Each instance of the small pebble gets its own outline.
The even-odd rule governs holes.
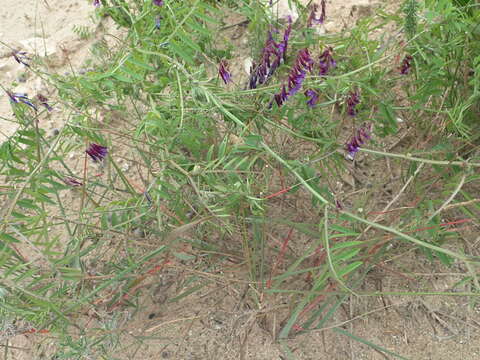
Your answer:
[[[17,79],[18,82],[22,83],[26,82],[27,78],[26,74],[22,74],[18,76]]]
[[[140,228],[135,228],[132,233],[133,233],[133,235],[139,238],[144,238],[145,236],[146,235],[144,230]]]

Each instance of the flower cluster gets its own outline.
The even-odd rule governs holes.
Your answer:
[[[406,55],[402,62],[401,66],[400,67],[400,72],[402,75],[406,75],[409,74],[411,66],[411,62],[413,61],[413,57],[410,55]]]
[[[163,6],[164,4],[163,0],[153,0],[153,4],[157,6]]]
[[[280,93],[274,95],[274,99],[278,106],[280,106],[291,96],[298,92],[300,89],[307,73],[307,71],[312,71],[313,65],[314,63],[307,48],[303,48],[305,49],[300,50],[298,54],[294,65],[291,70],[289,74],[288,81],[288,85],[283,85]]]
[[[350,140],[350,141],[346,143],[346,151],[348,152],[347,157],[351,160],[353,160],[355,155],[359,150],[364,143],[371,138],[370,134],[372,130],[371,124],[367,125],[368,124],[363,124],[356,132]]]
[[[99,162],[103,160],[106,156],[108,153],[108,148],[95,143],[91,143],[85,152],[89,155],[94,162]]]
[[[360,96],[357,88],[354,90],[350,91],[347,97],[346,103],[347,105],[347,113],[352,117],[356,116],[357,112],[356,106],[360,103]]]
[[[326,0],[321,0],[321,12],[319,17],[317,19],[318,4],[314,4],[307,21],[307,26],[312,28],[313,24],[323,24],[325,20],[326,16]]]
[[[333,57],[333,48],[331,47],[327,47],[327,49],[323,51],[319,58],[319,76],[323,76],[327,75],[331,68],[335,68],[336,66],[336,62]]]
[[[231,73],[230,73],[228,68],[228,64],[226,60],[221,60],[219,65],[219,69],[218,71],[220,76],[224,82],[226,84],[227,84],[232,81],[231,78]]]
[[[273,74],[283,61],[285,61],[289,38],[292,27],[292,21],[291,17],[288,17],[288,25],[284,32],[282,41],[277,43],[273,38],[271,30],[269,32],[265,45],[262,50],[261,60],[258,65],[254,62],[250,70],[249,89],[255,89],[260,84],[264,84]]]
[[[37,108],[31,101],[28,97],[26,93],[14,93],[7,91],[6,92],[9,97],[11,102],[14,103],[23,103],[27,105],[36,111],[38,110]]]
[[[30,65],[26,62],[32,59],[29,56],[28,58],[27,52],[21,51],[14,51],[11,53],[14,59],[17,63],[22,64],[27,67],[30,67]]]
[[[101,6],[100,0],[94,0],[93,2],[93,6],[98,8],[99,7]]]

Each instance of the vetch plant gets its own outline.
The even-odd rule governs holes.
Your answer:
[[[58,336],[58,358],[110,358],[118,352],[118,339],[126,339],[120,350],[131,359],[145,338],[131,335],[129,318],[143,316],[142,307],[164,277],[170,279],[165,313],[172,319],[149,318],[148,336],[159,339],[166,321],[180,334],[189,332],[183,320],[205,312],[201,302],[227,283],[229,303],[247,302],[264,324],[278,324],[270,335],[286,348],[308,341],[313,332],[328,330],[394,356],[391,351],[375,343],[379,339],[359,338],[354,322],[347,332],[343,324],[353,319],[337,309],[355,305],[351,296],[360,295],[357,300],[383,295],[394,305],[392,292],[416,299],[423,294],[445,295],[418,275],[427,272],[429,262],[422,261],[422,273],[409,262],[402,262],[403,255],[424,256],[445,266],[454,263],[460,268],[453,276],[476,291],[448,291],[448,296],[462,296],[462,303],[477,293],[476,255],[466,247],[455,247],[461,224],[474,225],[471,215],[477,212],[475,171],[480,165],[474,154],[477,140],[473,135],[464,142],[455,134],[427,131],[428,124],[441,127],[459,114],[477,114],[478,65],[473,20],[459,21],[458,10],[442,16],[427,16],[418,23],[418,33],[402,47],[371,34],[399,16],[382,15],[381,23],[365,18],[345,31],[320,34],[305,28],[325,20],[325,1],[318,2],[296,21],[276,22],[264,15],[265,2],[171,1],[130,1],[101,0],[101,10],[127,31],[112,50],[102,41],[94,44],[91,71],[73,76],[47,75],[40,65],[35,70],[55,87],[31,100],[25,93],[6,92],[12,101],[19,130],[0,145],[0,172],[5,180],[0,192],[6,205],[1,212],[0,234],[1,318],[6,313],[29,323],[29,329]],[[241,76],[227,59],[241,60],[251,44],[241,39],[242,47],[222,42],[231,26],[242,26],[250,36],[267,33],[245,87],[225,86]],[[63,125],[53,134],[45,129],[46,112],[32,113],[19,104],[49,109],[58,102]],[[380,277],[399,275],[404,279],[414,276],[413,286],[372,290]],[[87,174],[89,160],[103,165],[101,174]],[[346,162],[357,158],[360,150],[370,163],[359,172],[360,161]],[[242,19],[242,25],[229,23],[233,13]],[[395,120],[397,115],[409,121],[409,129]],[[386,270],[372,280],[372,271],[379,267]],[[345,129],[351,126],[354,132],[345,140]],[[392,66],[391,58],[408,60]],[[177,358],[188,357],[179,347]],[[370,141],[374,130],[380,141]],[[195,337],[186,346],[197,347]],[[382,184],[392,184],[390,194]],[[124,313],[121,327],[116,320]],[[457,19],[454,25],[442,19]],[[268,108],[274,101],[280,109]],[[284,358],[295,351],[286,349]],[[244,351],[232,345],[232,351]]]

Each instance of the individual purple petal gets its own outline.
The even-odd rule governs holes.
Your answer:
[[[93,6],[98,8],[99,7],[101,6],[100,0],[94,0],[93,2]]]
[[[347,97],[346,103],[347,105],[347,113],[352,117],[356,116],[357,112],[358,112],[356,108],[357,105],[360,104],[360,97],[359,93],[357,89],[350,91]]]
[[[83,185],[83,183],[79,181],[72,177],[67,177],[63,178],[64,183],[70,186],[74,187],[78,187]]]
[[[164,1],[162,0],[154,0],[152,1],[154,5],[158,6],[162,6],[164,5]]]
[[[232,81],[231,76],[231,74],[228,69],[228,64],[226,60],[221,60],[219,65],[219,69],[218,71],[220,76],[224,82],[226,84],[227,84]]]
[[[99,162],[103,160],[106,156],[108,153],[108,148],[95,143],[91,143],[86,151],[86,152],[91,158],[94,162]]]
[[[305,91],[305,95],[308,99],[307,101],[307,105],[312,108],[318,103],[319,99],[319,95],[317,91],[313,89],[309,89]]]
[[[336,62],[333,57],[333,51],[332,47],[328,47],[327,49],[323,51],[319,58],[319,76],[323,76],[327,75],[330,70],[331,69],[336,67]]]
[[[409,74],[411,66],[411,62],[413,61],[413,57],[410,55],[406,55],[402,62],[401,66],[400,67],[400,72],[402,75],[406,75]]]
[[[20,64],[22,64],[27,67],[31,67],[30,66],[27,62],[29,60],[31,60],[31,58],[27,56],[27,52],[21,51],[13,51],[12,54],[14,60]]]

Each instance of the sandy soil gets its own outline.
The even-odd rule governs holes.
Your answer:
[[[4,43],[0,44],[0,82],[4,87],[13,91],[27,93],[31,98],[38,94],[49,95],[51,88],[44,81],[17,62],[10,55],[12,49],[26,51],[38,61],[44,63],[50,73],[67,71],[71,65],[77,70],[88,55],[88,49],[91,44],[92,40],[83,40],[74,32],[74,28],[82,28],[94,32],[96,28],[92,15],[94,10],[91,1],[81,0],[26,0],[20,3],[15,0],[1,0],[2,11],[0,13],[0,40]],[[8,98],[3,93],[0,97],[0,138],[11,135],[16,128],[15,123],[11,121],[12,113]]]

